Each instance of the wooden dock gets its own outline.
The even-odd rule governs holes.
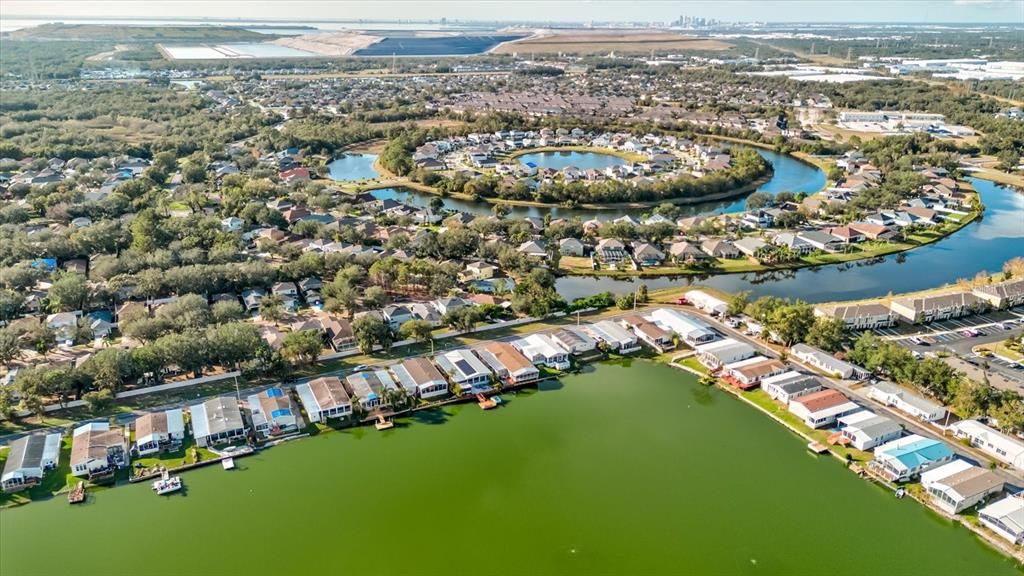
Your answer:
[[[394,427],[394,422],[386,419],[382,415],[378,416],[378,420],[375,424],[376,430],[386,430]]]
[[[497,403],[494,399],[486,397],[482,394],[477,394],[476,397],[478,401],[478,405],[485,410],[489,410],[497,407]]]
[[[84,502],[86,499],[86,489],[84,480],[79,482],[68,494],[68,500],[70,504],[76,504]]]
[[[828,451],[828,447],[827,446],[815,441],[810,443],[807,445],[808,449],[816,454],[822,454]]]

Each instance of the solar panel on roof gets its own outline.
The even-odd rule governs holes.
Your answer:
[[[273,398],[279,397],[283,396],[283,391],[280,389],[276,388],[272,388],[267,390],[267,396]]]
[[[460,370],[464,374],[470,374],[474,372],[474,371],[468,362],[463,359],[461,359],[455,362],[455,364]]]
[[[291,412],[290,409],[274,409],[271,414],[272,418],[277,418],[287,416],[291,416]]]

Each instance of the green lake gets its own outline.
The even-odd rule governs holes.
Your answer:
[[[215,466],[183,475],[188,493],[157,498],[146,485],[123,486],[91,495],[88,504],[71,508],[63,497],[0,512],[0,574],[7,576],[55,575],[396,574],[700,574],[997,576],[1019,574],[1012,563],[964,529],[849,473],[835,459],[808,454],[803,441],[754,409],[720,391],[699,386],[691,375],[639,360],[629,365],[604,364],[530,392],[503,395],[507,405],[485,413],[474,404],[425,413],[383,434],[371,428],[327,434],[287,444],[238,461],[240,470],[226,472]]]

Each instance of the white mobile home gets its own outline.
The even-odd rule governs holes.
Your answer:
[[[903,427],[893,420],[866,410],[862,410],[838,419],[841,426],[841,434],[850,440],[851,445],[859,450],[866,451],[898,438],[903,434]]]
[[[895,384],[884,382],[880,382],[867,389],[868,397],[885,405],[893,407],[918,419],[925,421],[937,421],[946,417],[946,409],[940,405],[919,396]]]
[[[1024,443],[998,431],[976,420],[964,420],[954,423],[950,428],[957,438],[968,439],[971,445],[977,448],[999,461],[1019,470],[1024,470]]]
[[[336,376],[318,378],[296,386],[296,391],[309,419],[323,423],[332,418],[349,417],[352,413],[352,404],[350,396],[341,381]]]
[[[136,449],[140,456],[157,452],[164,448],[172,449],[184,441],[185,433],[185,427],[182,409],[178,408],[171,410],[146,414],[136,419],[134,425],[135,429]]]
[[[49,434],[31,434],[18,439],[10,443],[8,453],[0,479],[0,485],[4,492],[13,492],[32,487],[41,482],[46,472],[58,467],[62,437],[59,432]]]

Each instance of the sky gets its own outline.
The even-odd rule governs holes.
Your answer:
[[[655,1],[585,0],[499,0],[399,1],[377,0],[329,1],[275,0],[175,0],[0,0],[0,19],[13,16],[70,17],[97,17],[279,19],[297,21],[324,19],[402,19],[419,20],[436,19],[560,21],[649,21],[668,22],[684,15],[732,21],[804,22],[991,22],[1024,25],[1024,0],[921,0],[899,1],[862,0],[716,0]]]

